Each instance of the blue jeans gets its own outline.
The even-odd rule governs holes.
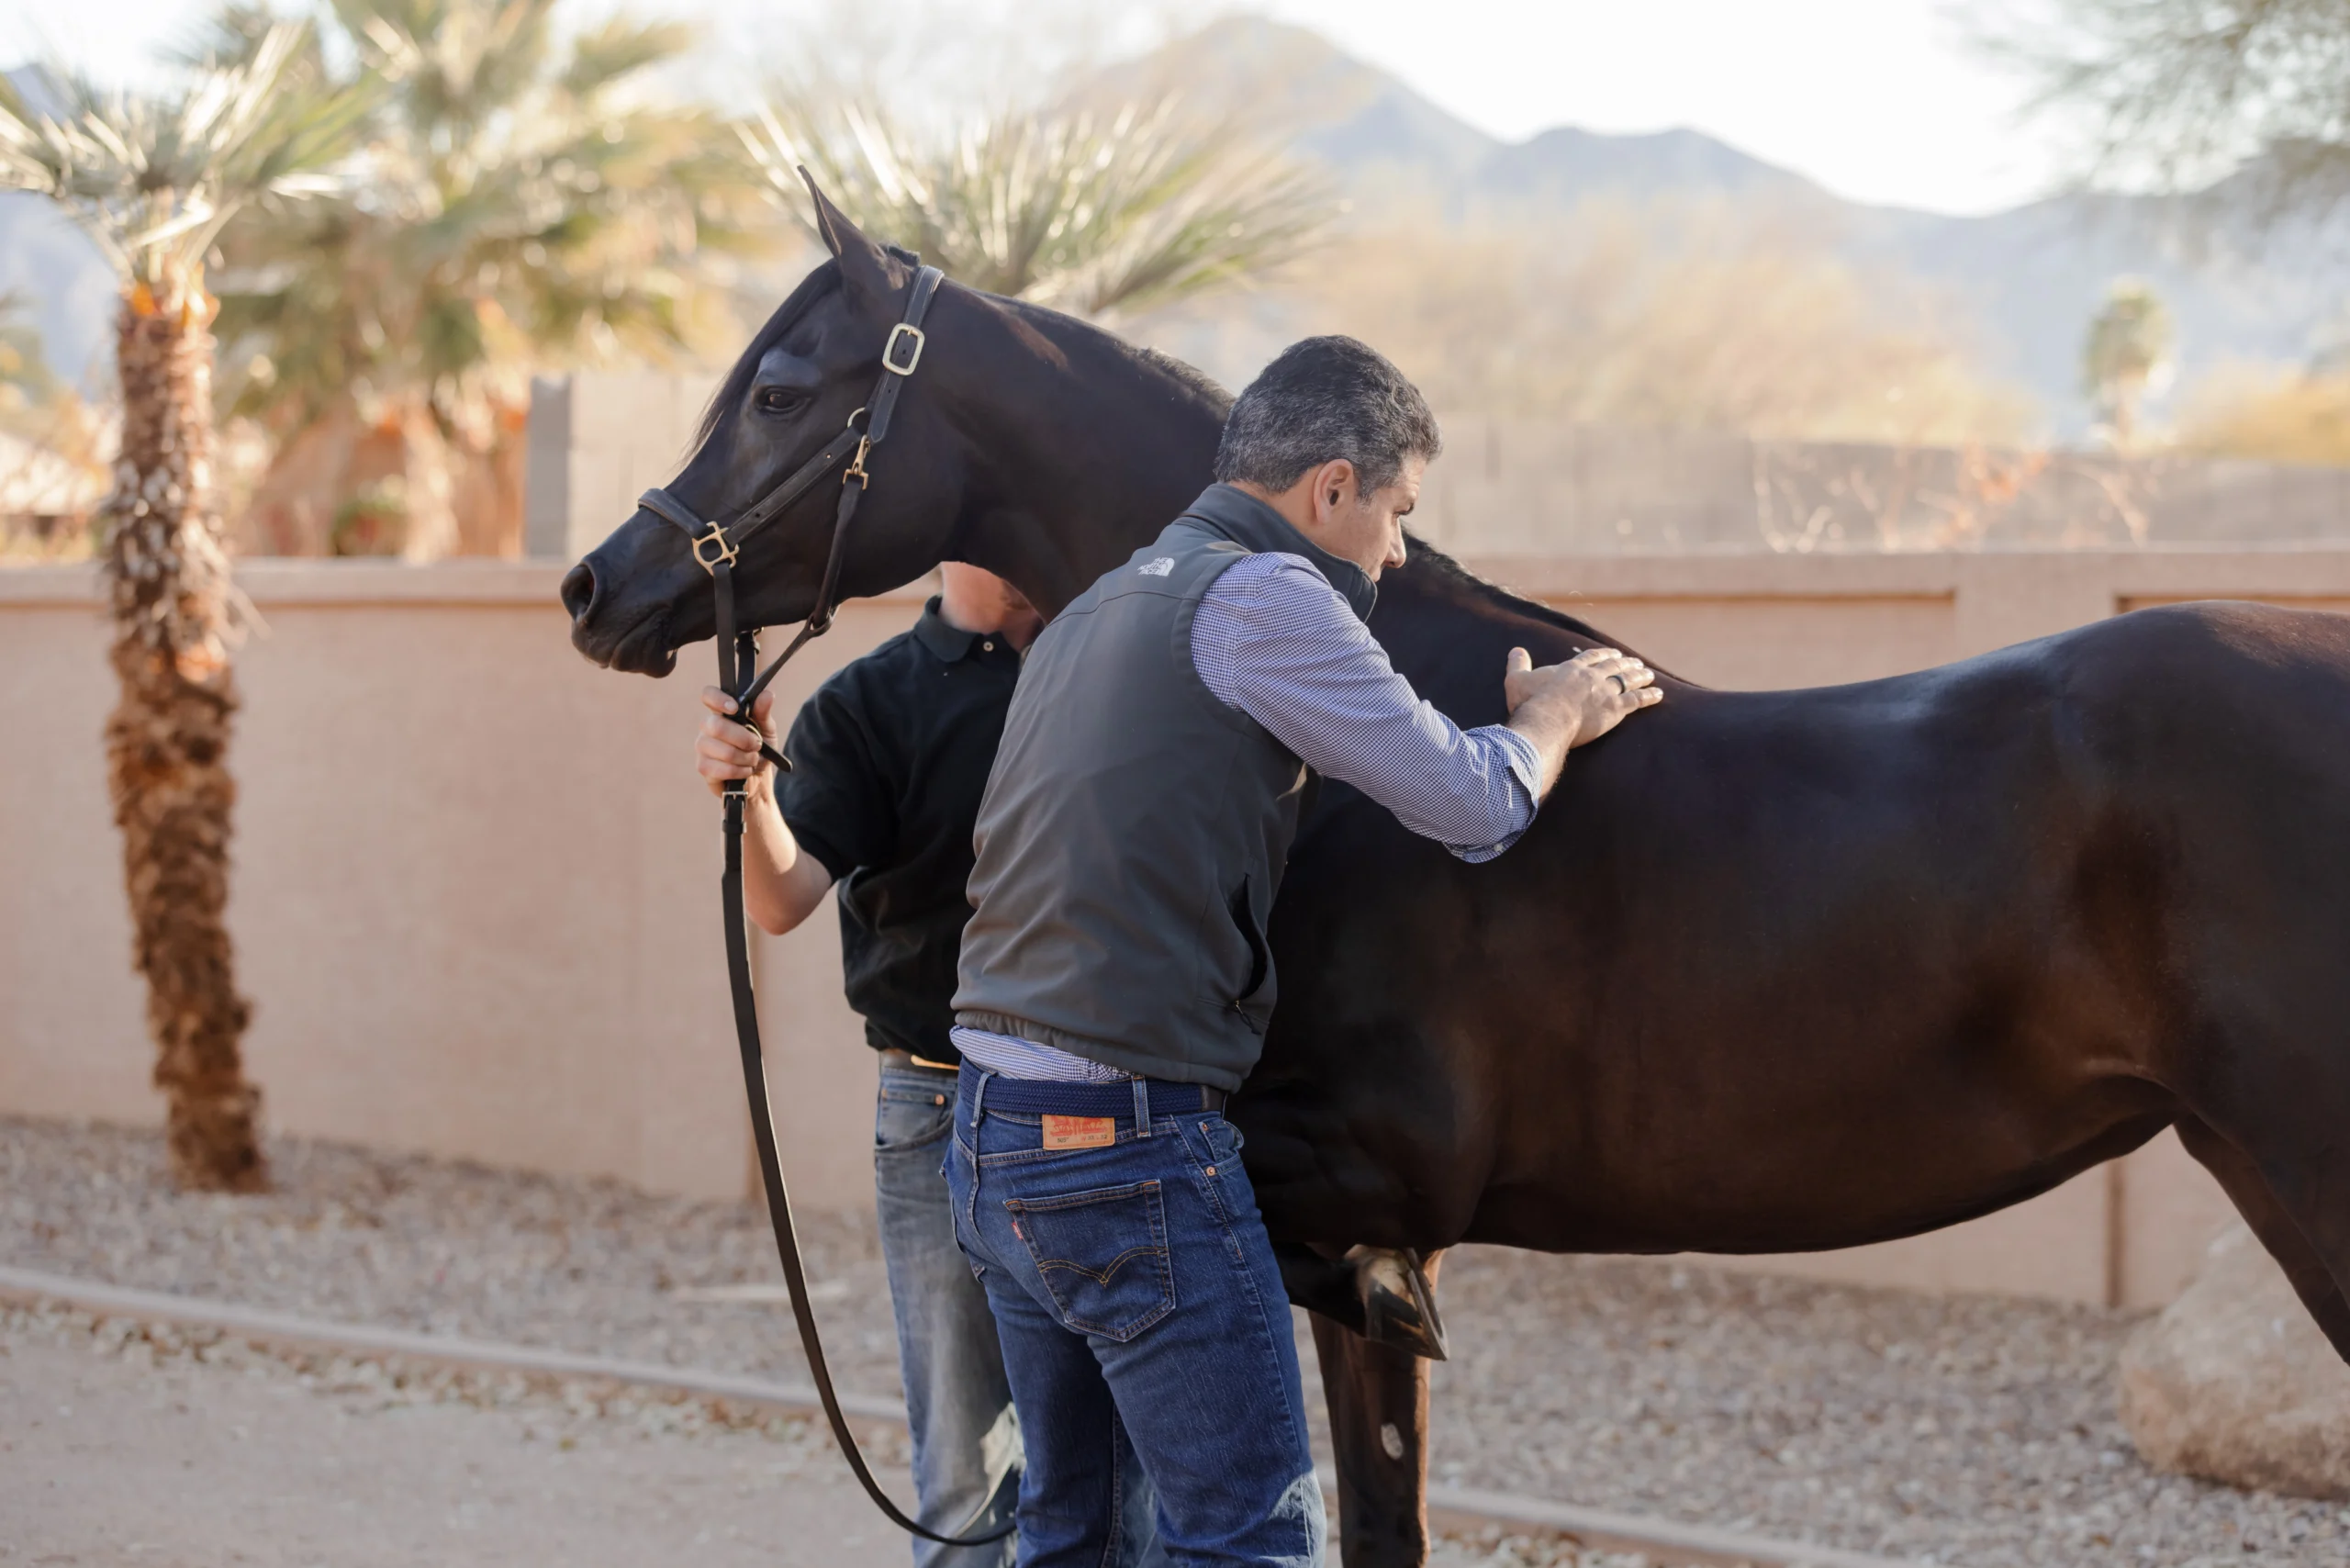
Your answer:
[[[957,1243],[942,1162],[952,1124],[957,1081],[954,1072],[897,1065],[897,1058],[884,1058],[876,1111],[875,1170],[880,1238],[895,1317],[912,1446],[919,1522],[945,1535],[984,1532],[1013,1518],[1022,1465],[1022,1441],[990,1302]],[[948,1548],[915,1539],[912,1556],[918,1568],[999,1568],[1014,1561],[1014,1541],[1010,1539],[985,1547]],[[1157,1560],[1147,1528],[1111,1568],[1151,1568]],[[1142,1492],[1129,1503],[1147,1518],[1151,1506],[1147,1480],[1136,1476]]]
[[[1020,1568],[1089,1568],[1111,1559],[1138,1522],[1125,1506],[1126,1478],[1138,1462],[1158,1490],[1157,1531],[1168,1562],[1183,1567],[1242,1563],[1311,1568],[1324,1560],[1325,1511],[1312,1461],[1288,1301],[1239,1155],[1239,1137],[1219,1114],[1201,1111],[1154,1116],[1146,1137],[1131,1114],[1118,1119],[1111,1145],[1046,1150],[1041,1115],[987,1108],[989,1073],[966,1066],[946,1172],[959,1236],[992,1303],[1028,1456],[1019,1500]]]

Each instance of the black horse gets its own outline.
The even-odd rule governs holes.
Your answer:
[[[1667,678],[1664,705],[1575,756],[1532,831],[1495,862],[1464,866],[1346,789],[1326,789],[1295,846],[1270,935],[1285,985],[1260,1067],[1232,1108],[1272,1237],[1332,1254],[1357,1244],[1433,1252],[1468,1239],[1554,1251],[1761,1253],[1846,1247],[1931,1230],[2027,1199],[2175,1126],[2260,1235],[2339,1351],[2350,1348],[2350,619],[2236,603],[2149,610],[1916,676],[1790,693],[1721,693]],[[1204,485],[1227,399],[1188,368],[1055,313],[949,286],[931,309],[929,344],[847,547],[845,590],[874,594],[953,558],[998,571],[1050,612],[1163,526]],[[834,257],[794,290],[729,375],[675,493],[705,517],[730,517],[838,431],[873,380],[911,269],[819,203]],[[1504,653],[1522,644],[1546,663],[1607,638],[1421,551],[1384,580],[1372,628],[1413,686],[1465,725],[1501,719]],[[1353,1568],[1423,1560],[1425,1364],[1316,1318],[1342,1473],[1342,1544]],[[679,645],[711,635],[711,587],[676,529],[639,511],[565,579],[576,646],[606,666],[664,675]],[[810,610],[828,542],[829,501],[815,498],[762,534],[741,564],[748,621],[780,624]]]

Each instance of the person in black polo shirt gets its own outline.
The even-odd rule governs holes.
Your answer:
[[[797,927],[838,882],[845,991],[880,1058],[874,1154],[880,1236],[893,1304],[912,1438],[920,1521],[945,1535],[988,1530],[1013,1517],[1022,1450],[989,1300],[956,1241],[942,1167],[961,1059],[949,1036],[976,820],[1025,649],[1043,622],[1012,585],[979,568],[950,562],[916,625],[838,671],[805,703],[782,749],[793,764],[778,805],[771,771],[724,692],[706,687],[697,766],[714,792],[732,778],[750,780],[744,849],[745,908],[760,927],[778,935]],[[1119,1562],[1156,1561],[1153,1499],[1137,1468],[1123,1512],[1141,1524]],[[915,1541],[916,1564],[977,1568],[1013,1561],[1011,1540],[984,1548],[949,1549]],[[760,697],[753,718],[772,742],[771,691]]]

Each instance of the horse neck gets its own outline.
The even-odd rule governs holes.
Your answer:
[[[970,304],[979,326],[972,365],[985,367],[957,388],[955,424],[963,435],[970,478],[950,550],[954,557],[1002,575],[1049,616],[1161,530],[1208,485],[1225,407],[1211,390],[1153,363],[1106,332],[1052,312],[975,295]]]

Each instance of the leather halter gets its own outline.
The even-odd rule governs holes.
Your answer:
[[[663,487],[644,491],[638,504],[682,530],[713,584],[721,688],[735,698],[735,718],[750,725],[755,700],[788,660],[832,624],[844,548],[852,520],[870,479],[865,461],[886,436],[900,391],[920,364],[925,343],[921,323],[944,275],[934,266],[917,271],[902,319],[892,330],[881,353],[882,374],[866,407],[852,415],[844,431],[726,525],[702,520]],[[834,1438],[865,1492],[891,1521],[912,1534],[943,1546],[973,1546],[1002,1540],[1016,1527],[1010,1523],[988,1534],[957,1537],[934,1532],[903,1513],[878,1486],[840,1408],[812,1311],[769,1106],[744,919],[742,849],[746,798],[744,780],[729,780],[723,794],[725,847],[722,896],[731,999],[764,1191],[794,1316],[809,1369]],[[756,630],[737,627],[732,571],[743,543],[845,461],[830,547],[815,607],[788,646],[765,670],[740,685],[757,666]],[[759,752],[784,772],[789,760],[763,739]]]
[[[755,699],[804,644],[831,628],[846,535],[869,480],[865,459],[885,439],[902,385],[916,370],[927,342],[921,324],[944,275],[939,268],[923,265],[917,270],[903,315],[886,341],[881,354],[882,372],[866,406],[851,415],[843,431],[726,525],[701,519],[667,489],[656,486],[641,494],[638,504],[684,532],[695,559],[712,578],[721,688],[735,698],[738,716],[747,722]],[[788,647],[747,686],[739,686],[738,644],[745,642],[735,622],[733,568],[744,543],[847,459],[836,504],[834,525],[816,603]],[[761,753],[782,770],[790,768],[782,754],[762,742]],[[755,668],[755,650],[746,663]]]

